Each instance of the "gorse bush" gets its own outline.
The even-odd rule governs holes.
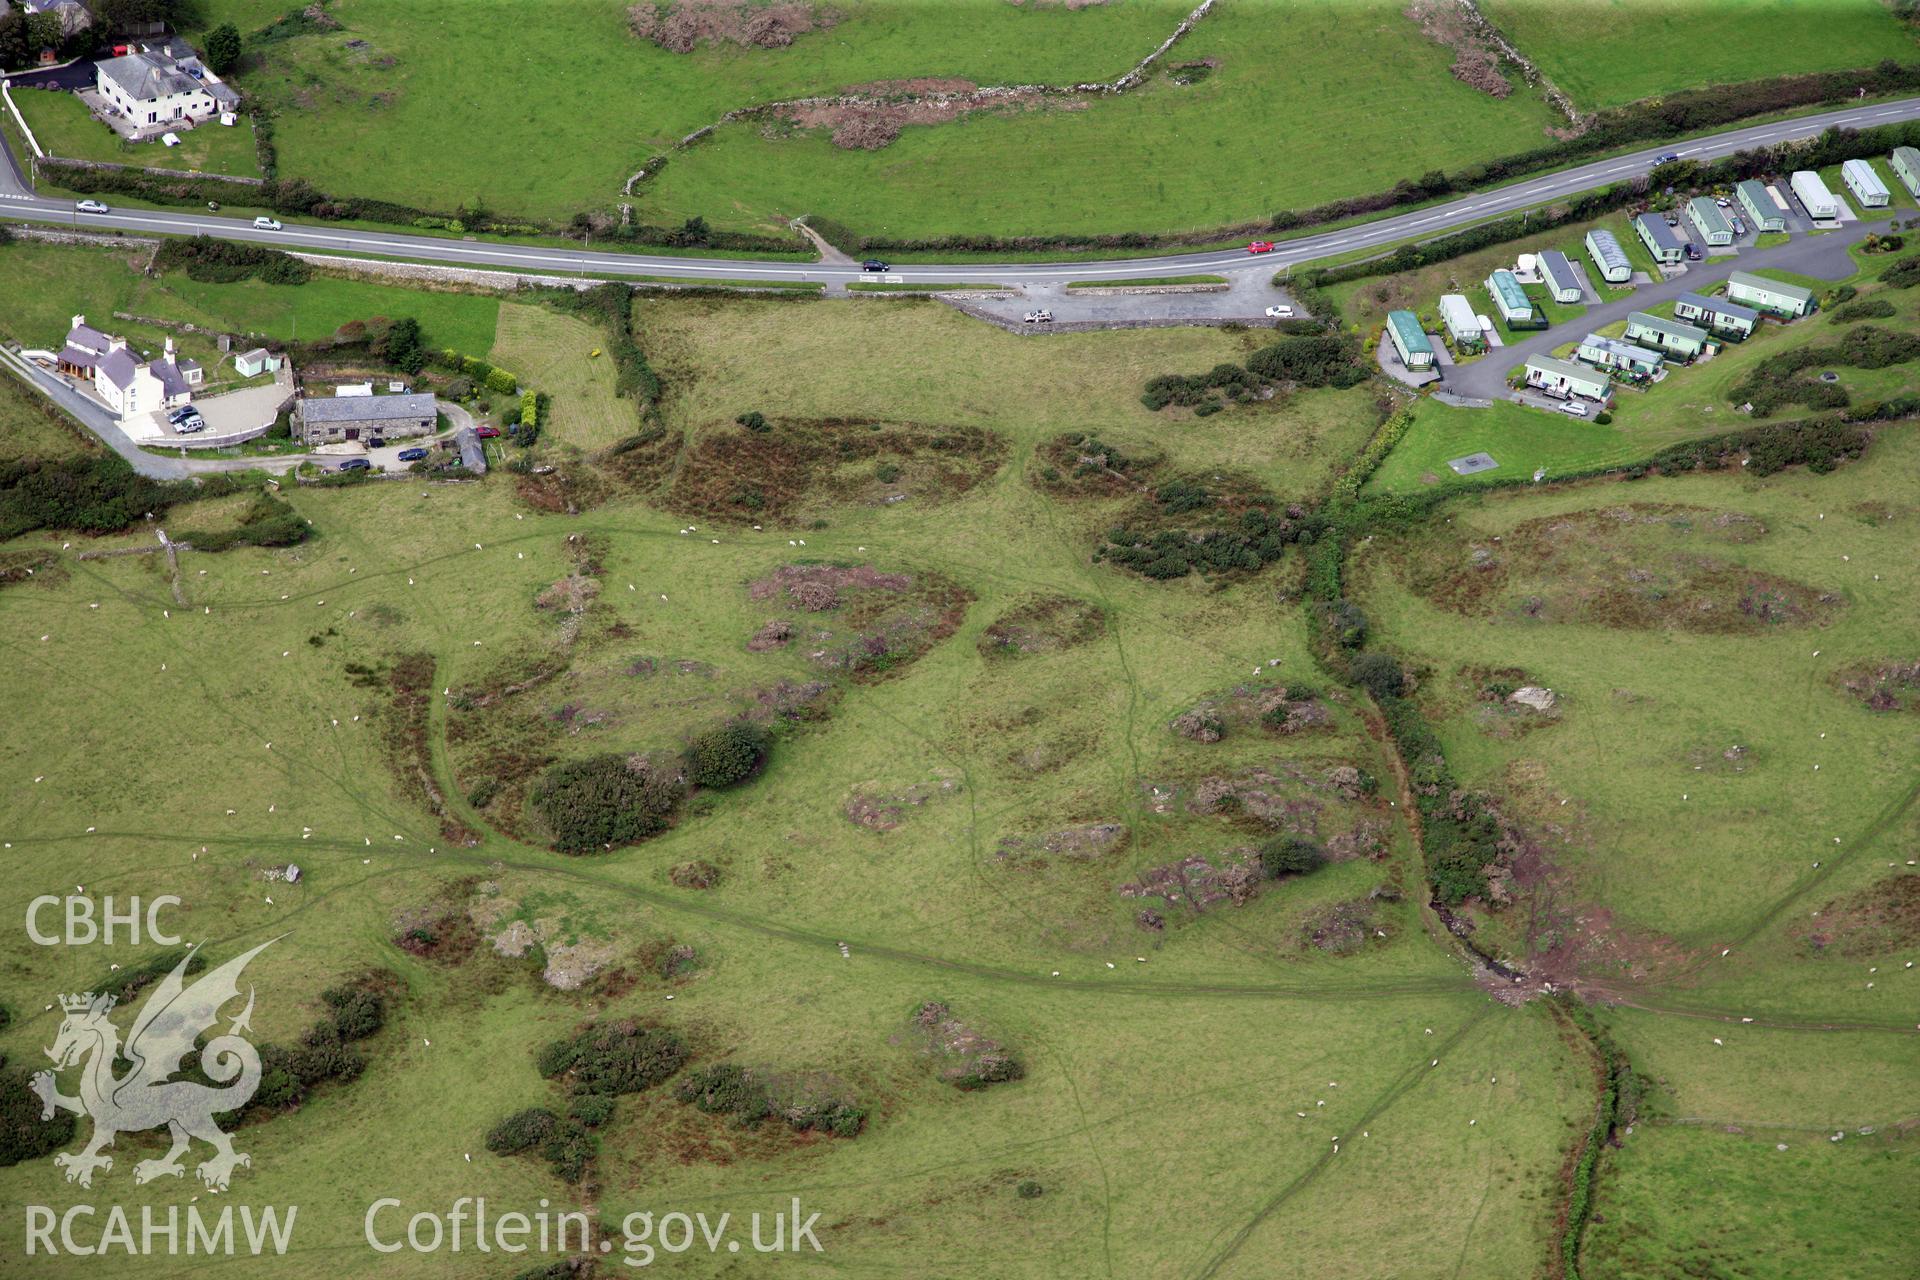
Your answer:
[[[1310,874],[1325,865],[1327,858],[1324,848],[1314,841],[1299,836],[1287,835],[1268,841],[1260,847],[1260,859],[1263,871],[1270,879],[1284,876]]]
[[[550,1079],[563,1077],[573,1094],[613,1096],[641,1091],[664,1082],[683,1066],[688,1055],[684,1041],[673,1032],[626,1022],[590,1028],[573,1037],[548,1043],[537,1056],[536,1065],[542,1075]]]
[[[710,1114],[731,1115],[743,1125],[753,1126],[770,1117],[779,1117],[796,1131],[819,1130],[841,1137],[854,1137],[862,1129],[867,1111],[842,1095],[834,1083],[820,1078],[786,1076],[736,1064],[719,1064],[689,1072],[675,1089],[675,1098]]]
[[[546,1142],[559,1126],[559,1118],[552,1110],[542,1107],[533,1107],[511,1114],[496,1124],[486,1135],[485,1144],[489,1151],[501,1155],[513,1155]]]
[[[1776,354],[1755,366],[1726,393],[1733,403],[1751,403],[1755,417],[1766,417],[1779,407],[1799,403],[1815,409],[1844,408],[1851,400],[1841,384],[1798,376],[1805,370],[1825,366],[1879,369],[1920,360],[1920,335],[1901,332],[1874,325],[1860,325],[1832,343],[1807,345]]]
[[[687,752],[687,773],[689,781],[696,786],[712,788],[729,786],[751,776],[764,758],[770,746],[770,740],[765,730],[748,722],[735,722],[698,734],[689,744]]]
[[[560,764],[550,767],[529,792],[529,803],[553,834],[555,848],[563,852],[583,852],[636,842],[666,829],[671,823],[684,789],[679,780],[647,763],[614,753]]]

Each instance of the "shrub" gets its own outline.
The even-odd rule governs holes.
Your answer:
[[[1328,861],[1324,848],[1314,841],[1299,836],[1289,835],[1270,840],[1261,846],[1260,859],[1263,870],[1269,878],[1308,874],[1321,868]]]
[[[675,1089],[676,1100],[693,1105],[705,1113],[733,1115],[742,1125],[752,1126],[776,1114],[797,1131],[819,1129],[841,1137],[856,1136],[864,1124],[866,1111],[842,1096],[832,1084],[823,1081],[783,1079],[753,1068],[723,1063],[690,1072]]]
[[[1883,298],[1870,298],[1840,307],[1830,313],[1828,318],[1830,324],[1840,325],[1866,319],[1887,318],[1896,314],[1896,309],[1890,300]]]
[[[758,768],[770,746],[768,735],[758,726],[745,722],[735,722],[701,733],[690,742],[687,753],[687,774],[690,782],[698,786],[713,788],[729,786],[747,778]]]
[[[551,1042],[540,1051],[535,1064],[546,1078],[565,1076],[573,1094],[611,1096],[644,1090],[667,1080],[685,1063],[687,1052],[684,1042],[671,1031],[643,1027],[630,1022],[592,1027],[572,1038]]]
[[[1364,688],[1377,699],[1398,698],[1405,690],[1405,674],[1397,659],[1385,653],[1365,653],[1356,658],[1350,671],[1354,682]]]
[[[1613,415],[1608,411],[1602,410],[1596,414],[1594,420],[1597,425],[1610,425],[1613,421]]]
[[[31,1074],[23,1069],[0,1073],[0,1167],[9,1167],[45,1156],[66,1146],[73,1137],[76,1127],[74,1114],[58,1109],[49,1121],[41,1121],[42,1101],[30,1088]]]
[[[743,413],[736,418],[736,423],[747,430],[757,433],[765,433],[771,431],[771,425],[762,413],[756,410]]]
[[[1030,1179],[1021,1181],[1017,1187],[1017,1193],[1020,1198],[1025,1199],[1039,1198],[1044,1192],[1043,1185],[1036,1181]]]
[[[1355,385],[1369,375],[1358,359],[1359,345],[1347,337],[1322,334],[1287,338],[1256,351],[1247,361],[1247,369],[1259,378],[1274,382],[1291,382],[1310,387]]]
[[[568,1115],[587,1128],[598,1128],[611,1118],[616,1106],[615,1100],[610,1096],[595,1094],[584,1094],[573,1097],[569,1103]]]
[[[516,1154],[546,1142],[559,1127],[559,1117],[548,1108],[534,1107],[517,1112],[498,1122],[486,1135],[485,1142],[488,1150],[499,1155]]]
[[[322,999],[331,1008],[334,1030],[341,1041],[352,1041],[367,1038],[381,1029],[384,1021],[384,999],[379,991],[365,984],[331,988],[322,993]]]
[[[684,791],[678,780],[642,761],[633,761],[616,753],[558,764],[548,769],[529,793],[529,802],[553,833],[555,848],[563,852],[584,852],[638,841],[667,829]]]

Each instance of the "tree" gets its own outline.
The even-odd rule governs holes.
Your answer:
[[[28,20],[24,11],[16,8],[4,14],[0,14],[0,68],[12,69],[27,66],[32,60],[33,55],[28,42],[27,28]]]
[[[382,336],[376,339],[370,348],[373,354],[395,368],[410,374],[416,374],[426,365],[427,355],[418,321],[411,317],[402,317],[391,324]]]
[[[237,67],[242,55],[242,39],[237,27],[231,23],[223,23],[210,31],[206,37],[205,48],[207,66],[216,74],[224,76]]]

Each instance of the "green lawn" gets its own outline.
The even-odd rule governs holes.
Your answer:
[[[1662,0],[1587,0],[1572,5],[1545,0],[1491,0],[1482,7],[1504,33],[1583,109],[1595,109],[1707,85],[1750,81],[1789,73],[1864,68],[1887,58],[1911,62],[1917,53],[1914,38],[1878,0],[1700,0],[1678,5]]]
[[[83,102],[74,94],[19,90],[12,97],[44,151],[56,157],[250,177],[260,177],[252,128],[244,119],[233,128],[211,122],[177,132],[181,145],[169,148],[158,142],[126,143],[106,124],[94,119]]]
[[[514,372],[524,384],[551,396],[549,425],[542,430],[558,442],[590,450],[602,448],[635,433],[640,424],[635,404],[614,395],[615,369],[603,350],[604,336],[586,322],[534,305],[507,303],[499,307],[499,324],[491,352],[483,357]]]

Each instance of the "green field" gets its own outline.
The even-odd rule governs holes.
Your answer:
[[[1842,674],[1910,650],[1915,628],[1910,489],[1920,468],[1920,439],[1906,426],[1884,432],[1867,461],[1829,476],[1679,478],[1491,493],[1451,504],[1413,535],[1373,543],[1359,558],[1362,603],[1384,641],[1421,672],[1420,698],[1465,786],[1487,789],[1526,834],[1527,918],[1475,913],[1479,936],[1617,1009],[1606,1018],[1648,1090],[1629,1138],[1605,1157],[1582,1275],[1734,1274],[1787,1277],[1836,1267],[1860,1275],[1899,1275],[1907,1218],[1883,1189],[1913,1186],[1916,1168],[1902,1080],[1911,1074],[1912,921],[1892,905],[1911,887],[1916,811],[1911,717],[1872,711],[1841,687]],[[1557,709],[1541,717],[1481,693],[1491,679],[1552,688]],[[1771,591],[1821,612],[1749,614],[1737,605],[1740,592]]]
[[[873,152],[836,149],[819,130],[767,139],[757,125],[737,125],[674,157],[639,193],[639,216],[670,225],[697,213],[719,226],[767,228],[805,212],[876,232],[1083,232],[1216,226],[1391,184],[1415,168],[1455,164],[1538,145],[1551,118],[1543,103],[1522,92],[1496,102],[1447,76],[1448,56],[1385,0],[1294,5],[1283,23],[1259,6],[1221,4],[1176,51],[1175,61],[1219,60],[1218,70],[1190,86],[1159,77],[1134,95],[1076,106],[974,115],[957,124],[909,127],[894,144]],[[837,6],[845,18],[828,33],[801,36],[785,49],[671,54],[628,37],[613,0],[554,7],[526,24],[517,5],[432,0],[400,10],[356,0],[330,8],[347,30],[272,43],[240,80],[275,106],[281,165],[323,187],[445,209],[477,199],[502,212],[558,219],[612,205],[628,176],[687,134],[738,107],[846,86],[907,77],[960,77],[983,85],[1111,80],[1155,47],[1192,7],[1184,0],[1137,0],[1085,8],[979,0],[943,5],[887,0]],[[1365,69],[1373,58],[1391,58],[1397,74],[1384,82]],[[1436,109],[1455,122],[1443,135],[1426,127]],[[1163,165],[1175,145],[1189,156],[1176,173]],[[515,53],[502,62],[495,45],[511,29]]]
[[[81,304],[225,328],[414,314],[434,340],[500,361],[552,398],[543,443],[478,482],[283,488],[314,531],[297,546],[183,553],[174,575],[154,547],[148,522],[92,537],[45,529],[0,543],[0,610],[10,732],[0,736],[0,911],[19,921],[36,894],[179,895],[168,922],[218,960],[277,938],[247,972],[255,1040],[292,1045],[327,1007],[320,993],[373,969],[389,975],[384,1028],[357,1044],[365,1071],[237,1130],[251,1161],[219,1202],[301,1206],[292,1253],[234,1273],[512,1279],[537,1259],[369,1251],[362,1222],[375,1196],[442,1213],[457,1197],[595,1211],[616,1251],[627,1213],[820,1211],[817,1265],[839,1275],[1539,1277],[1556,1255],[1570,1160],[1598,1096],[1587,1042],[1538,987],[1475,974],[1430,912],[1406,781],[1366,694],[1316,659],[1303,592],[1312,539],[1265,568],[1159,582],[1093,556],[1109,530],[1196,488],[1314,509],[1380,421],[1379,388],[1287,389],[1201,417],[1140,404],[1148,378],[1244,361],[1273,334],[1188,327],[1019,337],[930,301],[635,294],[632,331],[666,390],[651,412],[615,395],[607,332],[527,299],[412,292],[324,278],[283,290],[138,276],[125,253],[16,244],[0,250],[0,289],[32,301],[4,320],[39,342]],[[1580,1274],[1628,1280],[1684,1260],[1694,1273],[1904,1275],[1916,1154],[1907,1128],[1912,920],[1878,908],[1919,835],[1911,713],[1872,710],[1836,682],[1862,663],[1912,662],[1920,579],[1912,547],[1920,437],[1904,422],[1833,474],[1719,475],[1472,493],[1353,542],[1346,581],[1379,649],[1402,655],[1457,777],[1496,796],[1525,861],[1512,906],[1464,905],[1474,938],[1586,998],[1645,1083],[1634,1122],[1603,1155]],[[692,1071],[731,1062],[848,1094],[867,1111],[855,1138],[701,1113],[662,1087],[621,1095],[581,1183],[486,1148],[496,1121],[563,1095],[535,1066],[542,1045],[623,1018],[683,1037]],[[701,731],[739,719],[771,726],[765,765],[735,785],[700,787],[665,833],[595,853],[558,854],[536,784],[555,765],[604,757],[674,762]],[[0,1048],[11,1070],[40,1063],[62,1019],[53,993],[96,989],[155,947],[36,947],[17,931],[0,938]],[[91,1190],[66,1183],[44,1155],[0,1170],[0,1192],[19,1204],[208,1205],[192,1178],[133,1182],[160,1142],[128,1133]],[[941,1081],[910,1018],[931,1000],[1018,1055],[1022,1077],[970,1092]],[[1327,866],[1229,893],[1213,873],[1284,833],[1325,846]],[[1537,725],[1478,693],[1492,672],[1551,685],[1559,713]],[[225,529],[254,499],[245,491],[157,515],[174,534]],[[740,1259],[699,1249],[661,1260],[693,1275],[744,1275]],[[1686,429],[1678,415],[1621,433],[1629,452]],[[1380,481],[1430,444],[1429,404]],[[88,1273],[153,1275],[152,1261],[106,1255]],[[18,1256],[23,1218],[6,1216],[0,1248]]]
[[[1749,81],[1793,73],[1863,68],[1888,58],[1910,63],[1917,52],[1914,37],[1879,0],[1697,0],[1683,5],[1656,0],[1587,0],[1569,5],[1536,0],[1492,0],[1482,7],[1504,33],[1583,109],[1592,110],[1708,85]]]
[[[249,177],[260,177],[252,129],[245,120],[230,128],[212,122],[177,132],[181,144],[170,149],[158,141],[127,143],[105,124],[93,118],[84,103],[72,93],[17,91],[12,97],[43,150],[53,157]]]

